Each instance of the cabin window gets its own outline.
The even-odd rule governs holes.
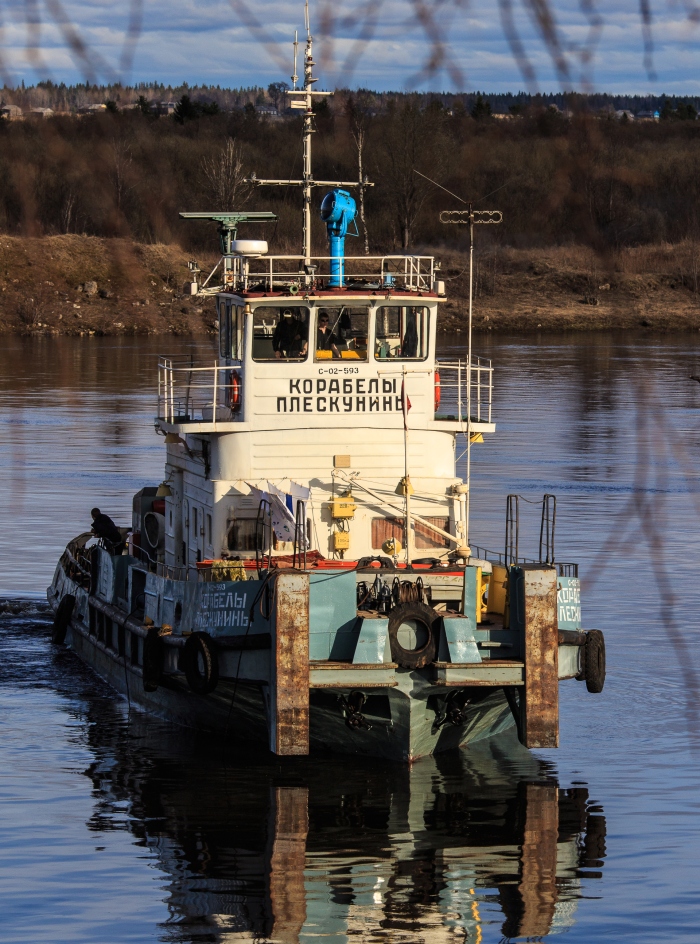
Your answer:
[[[278,360],[299,362],[307,359],[310,313],[307,307],[291,305],[283,306],[258,306],[253,313],[253,337],[252,356],[254,361],[273,362]]]
[[[376,359],[425,360],[428,355],[429,331],[429,310],[421,306],[382,306],[377,309],[375,339],[375,355]]]
[[[218,304],[220,349],[220,354],[222,358],[237,360],[242,360],[242,336],[243,316],[241,306],[233,305],[229,299],[219,299]]]
[[[256,551],[257,520],[254,518],[235,518],[229,525],[227,535],[227,545],[229,551]]]
[[[405,524],[403,519],[397,518],[372,518],[372,549],[381,549],[383,544],[390,539],[397,539],[405,548]],[[414,521],[415,549],[440,549],[447,548],[451,545],[447,538],[435,532],[420,522]],[[445,531],[449,531],[449,517],[426,517],[425,520]]]
[[[344,306],[330,308],[322,307],[317,310],[316,323],[315,360],[333,359],[356,360],[367,361],[367,356],[369,309],[365,307],[355,307]]]

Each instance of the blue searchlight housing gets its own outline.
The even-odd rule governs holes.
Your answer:
[[[328,283],[329,287],[342,287],[344,283],[344,240],[349,230],[350,225],[355,221],[356,211],[356,202],[347,191],[336,188],[325,195],[321,204],[320,215],[322,220],[326,225],[329,239],[331,260],[330,271],[331,276]],[[349,235],[358,235],[356,226],[354,232]]]

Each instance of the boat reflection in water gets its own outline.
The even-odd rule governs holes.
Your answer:
[[[118,723],[89,726],[97,759],[88,772],[96,788],[95,830],[124,823],[124,805],[129,807],[128,828],[154,855],[167,877],[165,888],[171,919],[161,929],[162,939],[175,942],[269,940],[293,943],[322,935],[324,940],[473,941],[543,937],[572,925],[583,881],[599,877],[605,850],[605,820],[599,807],[591,806],[586,787],[560,788],[550,767],[505,735],[462,751],[426,757],[409,767],[337,759],[277,761],[240,754],[222,757],[221,744],[133,715],[129,726]]]

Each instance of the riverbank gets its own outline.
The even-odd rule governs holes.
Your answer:
[[[192,257],[176,246],[138,244],[128,240],[69,235],[39,238],[0,237],[0,333],[39,335],[100,335],[145,334],[194,335],[213,332],[215,315],[214,301],[185,295],[183,289],[188,277],[188,260]]]
[[[127,240],[65,235],[41,238],[0,237],[0,333],[31,335],[105,335],[136,334],[200,335],[216,331],[214,299],[185,295],[183,288],[188,279],[188,253],[173,245],[142,245]],[[700,330],[700,249],[688,243],[627,249],[606,260],[579,246],[531,250],[482,248],[475,256],[474,328],[478,332],[631,329],[659,331]],[[468,326],[468,258],[465,254],[432,250],[443,266],[439,275],[446,280],[448,299],[442,309],[441,328],[462,334]],[[205,271],[216,261],[214,256],[199,261]]]

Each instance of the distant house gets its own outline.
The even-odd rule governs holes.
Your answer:
[[[627,109],[615,110],[615,115],[617,119],[621,119],[625,118],[630,121],[636,120],[634,113]]]
[[[158,103],[158,109],[161,115],[169,116],[174,113],[178,103],[176,102],[169,101],[167,102],[162,102]]]
[[[658,121],[660,118],[660,114],[658,110],[653,111],[651,110],[645,110],[637,113],[636,118],[637,120],[646,121]]]
[[[258,105],[255,110],[258,116],[265,117],[273,121],[281,119],[282,117],[274,106],[270,105]]]
[[[23,110],[17,105],[10,104],[8,105],[3,105],[0,109],[0,118],[7,120],[20,120],[23,116]]]
[[[39,118],[48,118],[53,117],[54,113],[53,109],[46,107],[35,107],[30,110],[30,115]]]
[[[107,108],[106,104],[97,103],[99,104],[90,104],[80,107],[79,112],[81,114],[87,115],[105,112]]]

